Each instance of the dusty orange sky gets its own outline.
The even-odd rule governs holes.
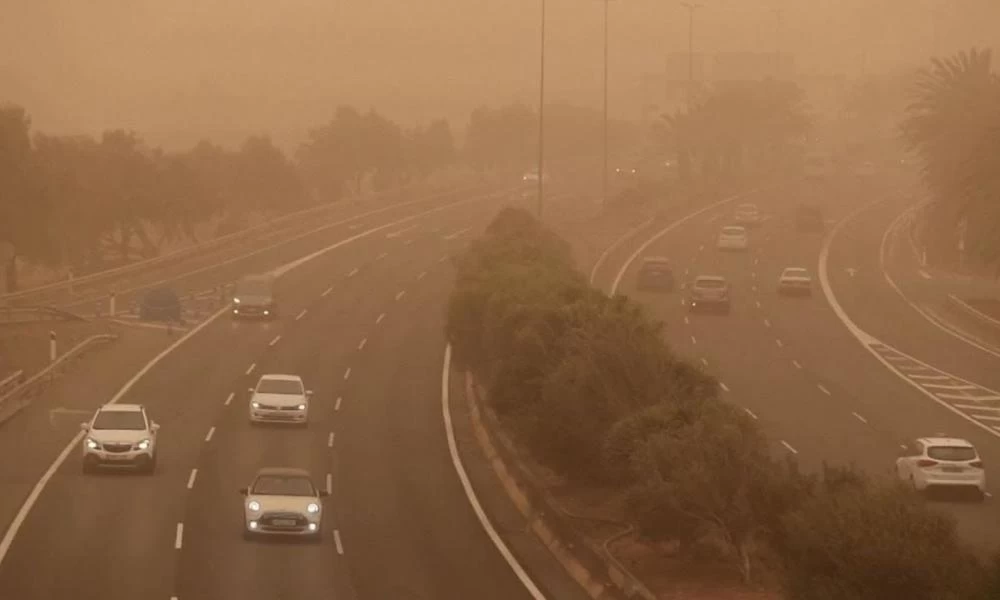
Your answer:
[[[539,0],[423,0],[419,2],[304,0],[9,0],[0,23],[0,99],[26,105],[38,129],[53,132],[92,132],[118,126],[135,128],[153,142],[169,146],[186,145],[205,135],[230,145],[249,133],[270,132],[284,145],[297,143],[307,128],[328,119],[338,103],[373,106],[400,122],[411,124],[439,117],[451,118],[459,130],[472,106],[517,101],[537,104]],[[800,72],[860,74],[923,61],[935,51],[949,52],[975,44],[1000,46],[1000,0],[701,0],[695,23],[696,51],[774,51],[777,47],[794,54]],[[612,114],[634,119],[643,103],[638,82],[643,74],[663,74],[666,54],[687,48],[687,13],[677,2],[660,0],[611,0],[610,98]],[[600,107],[602,66],[602,0],[548,0],[548,98]],[[774,8],[782,9],[780,28]]]

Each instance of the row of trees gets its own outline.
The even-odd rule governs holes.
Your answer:
[[[17,288],[17,265],[29,262],[59,268],[72,268],[77,274],[159,254],[165,244],[232,232],[246,226],[252,215],[264,216],[331,201],[369,189],[379,190],[421,179],[436,171],[460,163],[485,171],[527,169],[537,158],[537,117],[532,109],[519,105],[473,111],[468,125],[464,147],[459,148],[448,122],[441,120],[408,130],[373,110],[363,112],[348,106],[339,107],[331,121],[312,130],[293,156],[288,156],[266,136],[251,136],[235,151],[204,140],[187,151],[169,152],[147,145],[134,131],[114,130],[93,136],[55,136],[32,132],[27,112],[18,106],[0,106],[0,262],[5,262],[7,290]],[[562,105],[548,108],[549,156],[571,157],[600,151],[600,113]],[[616,140],[627,126],[615,123]]]
[[[746,581],[777,581],[791,599],[838,600],[905,598],[912,600],[971,600],[997,597],[996,569],[979,563],[957,538],[954,522],[929,508],[895,482],[872,478],[852,468],[827,468],[819,475],[803,475],[792,462],[779,461],[757,423],[719,398],[716,380],[675,355],[664,341],[663,325],[650,320],[638,304],[622,296],[608,298],[591,287],[575,268],[568,244],[521,209],[506,208],[497,216],[482,237],[456,258],[457,280],[448,305],[447,331],[458,365],[472,371],[490,389],[489,400],[497,414],[539,461],[576,483],[616,487],[627,492],[627,514],[648,540],[680,542],[682,548],[722,547],[721,557],[740,571]]]
[[[1000,76],[993,69],[991,51],[973,49],[945,59],[934,59],[929,67],[921,71],[913,90],[913,102],[907,109],[902,131],[904,141],[923,161],[923,177],[932,195],[929,217],[925,221],[924,238],[933,257],[949,262],[958,259],[960,242],[963,238],[967,257],[982,264],[993,264],[1000,270]]]

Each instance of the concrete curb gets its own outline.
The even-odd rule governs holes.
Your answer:
[[[537,481],[519,457],[519,451],[513,442],[502,430],[496,416],[484,402],[486,391],[469,372],[465,372],[465,395],[475,436],[480,447],[513,503],[528,522],[528,526],[539,540],[546,546],[573,579],[595,600],[642,598],[648,600],[655,600],[655,596],[607,551],[609,543],[632,532],[631,526],[607,539],[602,548],[582,536],[569,522],[567,516]]]
[[[1000,322],[978,310],[953,294],[948,294],[948,301],[949,305],[957,309],[966,315],[971,317],[981,324],[991,328],[996,333],[1000,333]]]

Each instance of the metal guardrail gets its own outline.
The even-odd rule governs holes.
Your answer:
[[[0,396],[0,425],[9,420],[21,410],[27,406],[39,395],[46,385],[56,378],[73,360],[79,357],[93,346],[119,339],[118,334],[96,334],[84,340],[62,355],[45,368],[31,376],[15,388]]]
[[[6,306],[0,308],[0,324],[21,323],[57,320],[71,320],[80,321],[87,320],[83,317],[57,308],[46,306],[12,307]]]
[[[0,398],[11,391],[17,386],[22,384],[24,380],[24,374],[22,369],[14,372],[0,381]]]
[[[995,332],[1000,333],[1000,321],[986,314],[972,306],[965,301],[952,294],[948,294],[948,302],[964,313],[972,317],[980,323],[990,328]]]

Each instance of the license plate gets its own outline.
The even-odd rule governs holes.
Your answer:
[[[958,473],[963,471],[963,468],[959,466],[944,466],[942,470],[945,472],[952,473]]]
[[[114,461],[120,461],[129,460],[129,457],[127,455],[113,454],[108,454],[107,459]]]
[[[293,527],[296,525],[296,521],[292,519],[275,519],[273,522],[274,525],[280,527]]]

